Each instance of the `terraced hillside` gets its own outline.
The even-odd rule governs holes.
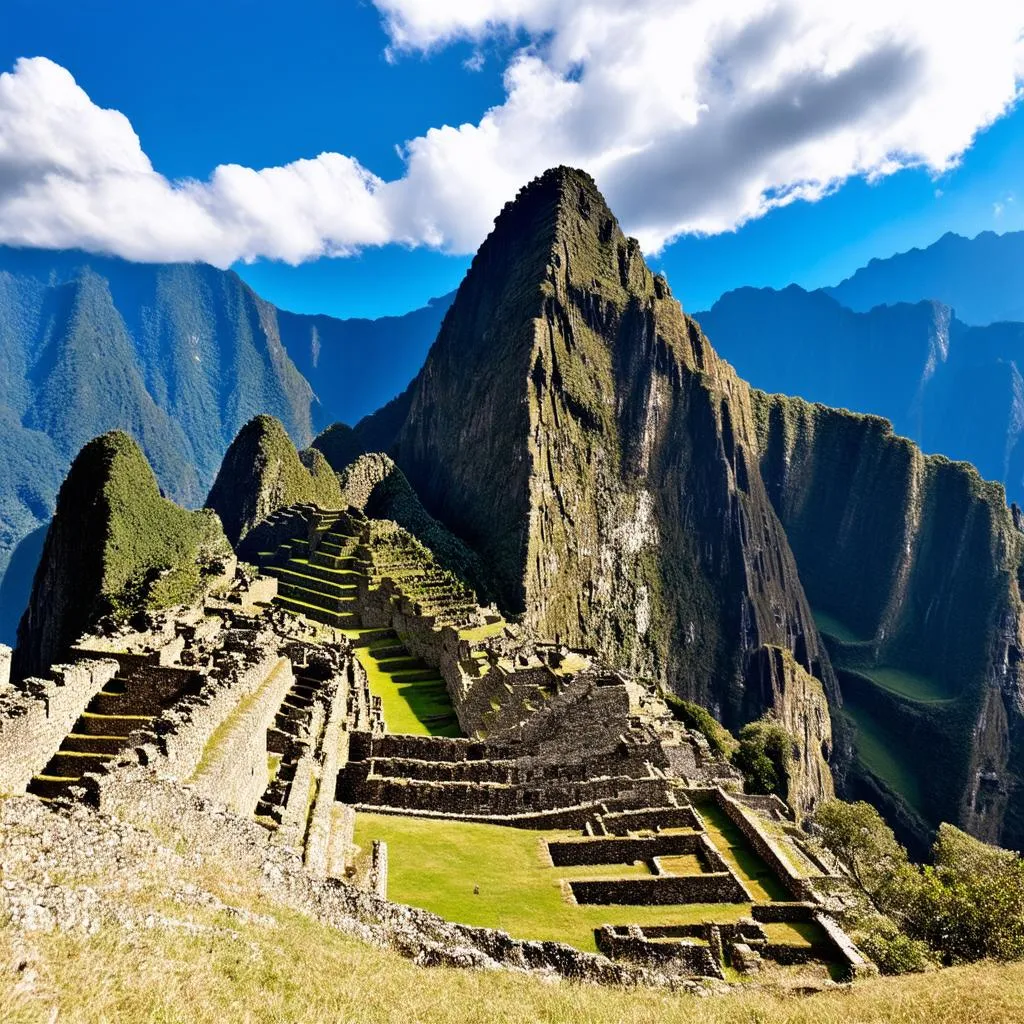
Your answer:
[[[395,545],[400,532],[353,514],[317,511],[311,537],[286,540],[273,552],[260,552],[261,570],[278,578],[277,604],[291,612],[339,630],[354,643],[358,659],[367,673],[372,693],[381,699],[387,729],[397,733],[450,736],[462,735],[440,670],[411,654],[392,628],[364,625],[359,612],[359,589],[379,588],[385,580],[400,580],[404,597],[413,601],[420,614],[432,616],[439,624],[458,624],[476,604],[468,590],[426,557],[420,544]],[[296,509],[278,512],[279,522],[295,516]]]

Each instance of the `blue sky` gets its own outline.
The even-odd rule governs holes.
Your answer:
[[[667,273],[676,295],[693,311],[740,284],[814,286],[836,282],[872,257],[927,244],[949,229],[968,234],[1024,228],[1024,194],[1015,196],[1024,171],[1024,111],[1019,104],[980,133],[952,169],[941,170],[967,131],[987,122],[1006,79],[993,80],[946,136],[926,130],[947,101],[921,62],[941,62],[952,39],[963,40],[964,26],[952,22],[912,61],[906,49],[862,54],[872,82],[892,80],[891,90],[867,94],[853,114],[848,99],[831,100],[850,122],[849,140],[806,133],[779,158],[780,144],[773,136],[737,149],[736,132],[702,134],[700,146],[752,171],[729,192],[715,192],[705,180],[723,177],[721,168],[689,167],[694,135],[679,134],[680,150],[667,149],[660,163],[630,164],[608,158],[610,140],[578,140],[598,124],[653,149],[641,93],[605,89],[620,70],[573,18],[588,5],[524,0],[521,13],[494,27],[477,23],[442,0],[310,0],[284,5],[266,0],[179,0],[173,5],[87,0],[4,0],[0,71],[10,71],[20,57],[45,57],[69,72],[94,106],[124,114],[155,171],[172,182],[207,181],[222,164],[256,169],[287,166],[326,153],[342,154],[381,182],[417,179],[390,208],[386,229],[371,206],[353,227],[342,209],[312,228],[314,241],[290,238],[278,224],[263,225],[237,246],[256,260],[233,265],[262,295],[286,308],[348,316],[403,312],[456,287],[502,190],[507,199],[539,148],[509,116],[497,122],[502,134],[495,164],[470,128],[514,96],[541,96],[545,118],[568,84],[579,84],[588,119],[545,125],[546,134],[566,136],[551,152],[592,155],[599,182],[650,249],[695,226],[714,233],[671,239],[652,261]],[[137,258],[207,258],[229,264],[237,243],[203,223],[191,233],[152,226],[141,209],[126,219],[125,238],[91,228],[67,235],[65,215],[56,226],[17,222],[5,237],[58,245],[64,240]],[[915,96],[934,90],[934,106],[914,112],[886,144],[886,153],[916,146],[929,166],[887,172],[872,185],[846,167],[843,150],[852,139],[860,165],[877,168],[889,157],[871,153],[871,143],[912,106],[897,90],[905,80]],[[655,0],[645,0],[647,22],[625,23],[619,31],[642,46],[646,96],[676,89],[672,57],[660,69],[650,24],[666,16]],[[796,0],[779,24],[752,20],[740,41],[763,36],[765,51],[799,37],[808,14]],[[418,179],[397,147],[445,124],[468,129],[428,143]],[[992,46],[1014,24],[1010,15],[976,41],[979,66],[1014,60],[1012,50]],[[753,215],[750,196],[789,187],[798,173],[800,193],[815,197]],[[790,92],[808,77],[803,65],[771,72]],[[750,74],[748,105],[773,95],[760,70]],[[321,237],[355,255],[318,259],[308,254]],[[40,104],[68,95],[65,83],[40,78]],[[323,192],[297,199],[303,215],[315,222]],[[206,196],[202,214],[238,221],[237,202],[226,215]],[[345,186],[357,189],[348,164],[334,171]],[[911,15],[891,30],[921,34]],[[452,166],[450,193],[436,170]],[[757,125],[769,123],[773,107],[765,102]],[[82,224],[111,219],[91,211]],[[877,114],[890,101],[899,116]],[[735,73],[728,96],[741,94]],[[695,49],[694,66],[710,55]],[[510,87],[510,68],[522,73]],[[128,152],[125,164],[145,158]]]

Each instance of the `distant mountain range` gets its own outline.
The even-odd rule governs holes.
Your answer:
[[[11,641],[28,593],[57,490],[74,455],[88,439],[114,428],[126,429],[139,440],[166,494],[188,506],[202,502],[229,441],[253,414],[270,413],[280,419],[298,445],[306,446],[321,427],[339,421],[353,424],[398,396],[421,367],[455,294],[443,296],[404,316],[365,320],[288,313],[261,299],[235,274],[203,265],[144,265],[83,253],[0,248],[0,426],[5,436],[0,471],[0,641]],[[1003,481],[1012,500],[1024,501],[1024,381],[1020,372],[1024,325],[993,321],[1024,319],[1024,232],[996,235],[989,232],[970,240],[949,233],[928,248],[873,261],[837,286],[823,291],[737,289],[697,317],[720,352],[756,387],[886,416],[925,449],[974,462],[985,477]],[[405,418],[405,405],[392,406],[392,419]]]
[[[874,259],[838,285],[825,290],[840,303],[855,311],[865,312],[879,305],[936,300],[952,307],[957,318],[968,325],[984,325],[999,321],[1024,321],[1024,232],[1012,232],[999,235],[989,231],[970,239],[950,232],[925,249],[915,248],[886,259]]]
[[[201,505],[231,438],[255,414],[266,412],[279,418],[297,443],[305,447],[319,428],[338,419],[355,422],[401,391],[420,366],[451,297],[404,316],[371,321],[290,314],[259,298],[236,274],[201,265],[147,265],[78,253],[0,248],[0,428],[4,433],[0,478],[0,639],[10,643],[26,600],[57,490],[75,454],[90,438],[119,427],[137,437],[166,494],[184,505]]]

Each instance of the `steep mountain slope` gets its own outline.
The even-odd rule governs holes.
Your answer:
[[[494,571],[501,602],[546,635],[602,649],[613,661],[716,708],[730,725],[747,721],[772,708],[782,714],[792,686],[785,665],[801,665],[839,700],[785,537],[757,473],[757,439],[749,390],[713,352],[695,323],[684,316],[663,279],[651,275],[634,240],[626,240],[589,176],[561,167],[534,181],[504,210],[474,260],[423,369],[400,404],[360,425],[358,434],[374,437],[403,404],[409,408],[390,449],[430,512],[465,539]],[[802,751],[812,761],[830,752],[831,734],[823,700],[800,733]],[[795,652],[796,660],[757,658],[765,644]],[[806,805],[828,788],[828,782],[794,798]]]
[[[427,306],[402,315],[369,319],[303,315],[279,311],[278,322],[281,339],[289,355],[316,392],[323,410],[324,422],[339,420],[352,423],[382,407],[404,389],[420,368],[456,293],[452,293],[429,301]],[[351,382],[355,386],[339,387],[340,382]]]
[[[255,525],[278,509],[299,502],[312,502],[327,508],[341,508],[341,493],[337,477],[322,453],[314,447],[299,453],[282,424],[271,416],[259,415],[244,426],[227,450],[205,506],[217,513],[232,545],[239,546]]]
[[[971,240],[950,232],[925,249],[915,248],[886,259],[875,259],[833,288],[826,290],[843,305],[858,311],[866,311],[880,304],[936,300],[952,307],[957,317],[965,323],[977,325],[1007,320],[1024,321],[1024,231],[999,235],[987,230]]]
[[[302,441],[312,438],[314,398],[310,387],[295,368],[278,340],[274,308],[258,299],[237,277],[202,266],[145,266],[80,254],[0,249],[0,414],[6,441],[0,460],[0,574],[20,541],[49,520],[56,492],[73,457],[87,440],[113,428],[128,430],[140,442],[167,494],[185,504],[200,504],[227,444],[241,425],[256,412],[276,413]],[[2,622],[20,616],[31,577],[31,567],[3,585]]]
[[[157,609],[191,601],[232,552],[216,517],[206,511],[188,512],[162,497],[153,472],[140,448],[127,434],[115,431],[98,437],[85,446],[75,460],[59,492],[56,511],[46,537],[29,604],[19,627],[13,669],[17,677],[41,672],[61,657],[69,645],[91,624],[105,614],[123,614],[139,608]]]
[[[974,463],[983,477],[1003,483],[1011,500],[1024,501],[1024,324],[1004,323],[972,328],[953,318],[948,307],[934,302],[880,306],[862,314],[846,309],[823,291],[811,292],[792,286],[781,291],[746,288],[727,293],[708,311],[694,314],[723,356],[732,363],[743,378],[763,390],[794,395],[833,406],[882,415],[892,421],[896,432],[917,442],[926,451]]]
[[[1020,579],[1024,540],[997,484],[985,484],[972,467],[937,456],[927,456],[878,417],[860,416],[781,396],[756,393],[754,401],[761,438],[761,470],[776,510],[786,529],[805,586],[838,671],[846,712],[856,727],[857,760],[850,790],[878,802],[918,850],[938,820],[957,821],[982,838],[1024,847],[1024,716],[1024,639]]]

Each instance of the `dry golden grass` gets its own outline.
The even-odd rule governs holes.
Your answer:
[[[110,927],[91,937],[60,935],[32,936],[29,968],[12,972],[11,936],[0,929],[0,1019],[7,1024],[70,1022],[217,1022],[369,1022],[373,1024],[482,1021],[640,1024],[681,1021],[708,1024],[1016,1024],[1020,1021],[1024,966],[983,965],[900,979],[882,979],[811,996],[787,995],[749,988],[724,996],[703,998],[652,991],[630,991],[543,981],[511,974],[421,968],[395,954],[368,946],[290,911],[274,911],[275,924],[242,923],[224,914],[191,912],[188,916],[215,929],[195,935],[178,930],[142,929],[133,934]],[[26,970],[38,973],[31,987],[24,984]]]

